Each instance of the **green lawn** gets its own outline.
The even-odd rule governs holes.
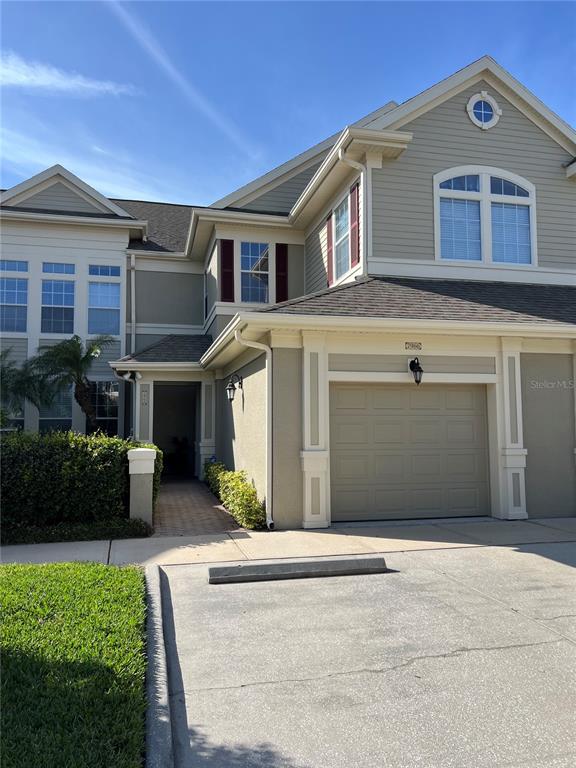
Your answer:
[[[8,768],[139,768],[143,765],[145,722],[145,610],[143,573],[137,568],[122,568],[92,564],[65,563],[45,565],[5,565],[0,567],[2,672],[1,689],[1,767]]]

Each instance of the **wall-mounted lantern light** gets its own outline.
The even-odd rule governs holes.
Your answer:
[[[417,356],[409,362],[409,368],[413,375],[416,385],[419,385],[421,383],[423,375],[423,369]]]
[[[229,380],[226,387],[226,391],[227,397],[229,402],[233,402],[236,390],[236,384],[239,389],[243,389],[243,381],[242,377],[237,374],[233,374]]]

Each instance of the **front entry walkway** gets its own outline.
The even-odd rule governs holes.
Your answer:
[[[161,487],[154,515],[154,537],[169,536],[192,536],[210,534],[223,534],[240,529],[233,519],[219,504],[218,500],[208,489],[204,484],[196,480],[172,480],[164,483]]]

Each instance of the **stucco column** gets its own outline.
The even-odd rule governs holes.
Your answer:
[[[301,453],[301,461],[303,476],[303,528],[320,528],[327,527],[331,524],[330,501],[329,440],[329,399],[326,342],[325,334],[314,332],[303,332],[303,449]]]
[[[497,517],[510,520],[527,518],[525,482],[525,472],[527,451],[524,447],[523,438],[523,424],[521,378],[521,358],[522,338],[501,338],[501,351],[498,356],[499,378],[498,393],[501,406],[499,410],[499,447],[500,461],[499,466],[500,474],[499,481],[500,501],[499,508],[494,511]]]
[[[200,440],[197,447],[197,474],[200,479],[204,479],[204,464],[208,460],[215,454],[216,448],[215,430],[216,428],[215,418],[216,404],[216,385],[214,379],[201,381],[200,412]]]
[[[130,499],[129,514],[131,519],[142,519],[152,527],[153,521],[153,481],[156,450],[148,448],[135,448],[128,451],[130,486]]]
[[[144,382],[137,380],[135,386],[135,397],[136,403],[135,414],[136,418],[135,429],[135,438],[138,440],[152,442],[153,438],[153,382]]]
[[[573,360],[573,366],[572,387],[574,398],[574,411],[575,415],[574,434],[574,451],[575,463],[576,461],[576,340],[572,340]]]

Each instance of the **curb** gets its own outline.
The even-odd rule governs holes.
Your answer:
[[[287,559],[279,561],[256,563],[252,562],[233,565],[214,566],[208,568],[208,580],[210,584],[218,584],[312,578],[355,575],[376,574],[389,572],[384,557],[380,555],[376,556],[372,555],[366,556],[356,556],[326,557],[310,559]]]
[[[154,565],[145,567],[147,606],[146,637],[147,661],[146,684],[147,707],[146,716],[146,768],[173,768],[174,762],[166,654],[162,618],[162,603],[160,573],[159,567]]]

